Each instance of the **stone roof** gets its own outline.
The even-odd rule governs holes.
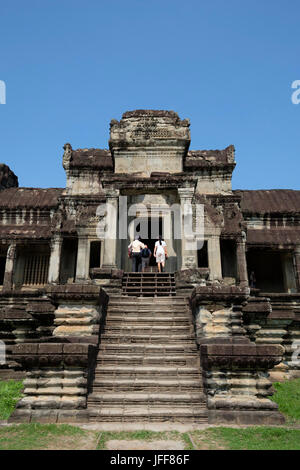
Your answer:
[[[278,227],[274,228],[253,229],[249,228],[247,231],[247,244],[252,245],[259,245],[263,246],[276,245],[292,245],[299,244],[300,236],[300,227]]]
[[[185,160],[184,165],[187,170],[191,170],[203,167],[209,167],[229,165],[235,165],[234,155],[235,149],[233,145],[231,145],[226,148],[222,150],[190,150],[187,154]]]
[[[234,193],[241,196],[241,208],[244,213],[269,214],[274,213],[300,213],[300,191],[294,190],[289,190],[280,189],[276,190],[235,190]]]
[[[134,110],[123,113],[122,118],[123,119],[132,118],[136,118],[145,116],[152,117],[166,117],[174,119],[180,119],[177,113],[173,111],[163,110],[146,110],[141,109],[137,110]]]
[[[113,170],[113,161],[110,150],[102,149],[97,149],[93,148],[89,149],[85,148],[87,149],[82,149],[72,150],[72,157],[70,163],[70,168],[74,167],[79,168],[96,168],[104,170]]]
[[[0,193],[0,207],[11,208],[24,207],[28,207],[47,208],[54,207],[58,204],[58,199],[63,192],[63,188],[49,188],[45,189],[41,188],[24,188],[15,188],[3,189]]]

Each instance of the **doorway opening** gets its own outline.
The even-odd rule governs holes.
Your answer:
[[[141,222],[139,222],[135,228],[135,232],[138,236],[140,232],[145,237],[141,236],[142,242],[147,245],[150,250],[152,254],[150,260],[149,266],[156,266],[156,261],[154,255],[154,250],[155,244],[158,240],[159,236],[163,236],[163,217],[150,217],[145,219]],[[142,223],[143,229],[141,226]]]
[[[250,279],[251,272],[253,273],[255,280],[255,287],[265,292],[296,292],[296,284],[292,253],[288,252],[289,251],[278,250],[250,249],[247,253],[248,274]]]
[[[95,268],[100,268],[101,258],[101,241],[92,241],[90,245],[90,258],[89,267],[90,269]]]
[[[0,285],[3,285],[4,281],[5,271],[6,262],[7,252],[7,246],[1,246],[0,251]]]
[[[235,240],[227,239],[220,239],[221,258],[222,270],[222,275],[223,279],[228,278],[237,279],[237,263],[236,244]]]
[[[78,247],[78,238],[64,238],[63,240],[61,256],[60,273],[60,283],[64,284],[71,283],[75,281],[76,273],[77,255]]]
[[[198,268],[208,268],[209,266],[208,259],[208,255],[207,240],[205,240],[201,249],[198,249],[197,252]]]

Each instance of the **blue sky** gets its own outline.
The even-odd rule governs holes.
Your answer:
[[[181,118],[191,118],[191,149],[213,149],[235,144],[237,165],[233,179],[233,189],[285,188],[300,189],[299,170],[300,105],[291,104],[292,82],[300,79],[300,0],[209,0],[85,0],[2,0],[0,10],[0,80],[5,81],[7,90],[6,105],[0,105],[0,161],[9,165],[18,176],[21,186],[46,187],[65,187],[65,176],[61,165],[64,142],[71,142],[73,148],[95,147],[108,148],[109,123],[112,118],[119,119],[124,111],[135,109],[167,109],[177,111]]]

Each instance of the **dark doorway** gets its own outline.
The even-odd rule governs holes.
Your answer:
[[[101,253],[101,242],[99,241],[92,241],[90,245],[90,261],[89,265],[90,269],[94,268],[98,268],[100,267]]]
[[[3,285],[5,272],[6,258],[6,256],[2,256],[1,254],[0,259],[0,285]]]
[[[201,249],[197,250],[198,266],[200,268],[208,268],[208,256],[207,241],[204,241],[203,245]]]
[[[142,238],[142,242],[147,245],[150,250],[152,254],[149,265],[152,266],[156,266],[156,261],[154,255],[154,250],[155,244],[158,239],[159,236],[163,236],[163,222],[162,217],[154,217],[150,218],[150,216],[147,220],[148,228],[147,232],[148,236],[148,238]],[[138,234],[140,230],[140,225],[139,223],[136,227],[136,233]],[[154,238],[150,237],[154,236]],[[158,229],[158,234],[157,232]]]
[[[222,278],[237,278],[237,267],[236,248],[236,244],[235,240],[227,239],[221,239],[220,242],[221,255],[222,271]]]
[[[76,272],[77,256],[78,242],[77,238],[65,238],[63,240],[61,257],[60,274],[60,283],[64,284],[76,281],[75,280]]]
[[[247,259],[248,275],[250,279],[250,273],[253,272],[256,280],[255,287],[266,292],[285,292],[284,279],[283,273],[282,260],[280,252],[276,252],[254,249],[247,252]]]

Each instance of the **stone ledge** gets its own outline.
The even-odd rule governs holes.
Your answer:
[[[266,316],[270,314],[272,310],[271,303],[270,305],[269,299],[265,298],[256,298],[250,297],[248,300],[247,305],[243,307],[243,313],[249,314],[253,313],[254,314],[258,314],[261,316]]]
[[[9,423],[28,423],[32,422],[47,423],[88,423],[89,419],[89,412],[86,410],[62,410],[58,409],[36,410],[32,410],[16,409],[12,415],[9,419]]]
[[[113,279],[122,279],[124,272],[123,270],[106,268],[93,268],[91,269],[90,270],[90,275],[92,279],[108,279],[106,278]]]
[[[55,307],[50,301],[50,300],[41,299],[41,300],[33,302],[29,302],[26,306],[26,312],[28,312],[31,314],[39,314],[37,315],[44,314],[54,314],[55,308]]]
[[[205,371],[215,367],[220,367],[226,369],[269,369],[281,362],[284,351],[281,345],[257,345],[253,343],[247,344],[202,344],[200,347],[201,363]]]
[[[86,366],[95,358],[97,350],[96,345],[91,344],[69,343],[23,343],[14,346],[12,352],[14,360],[22,364],[26,369],[34,367],[38,367],[61,366],[65,365],[70,366]]]
[[[107,302],[108,297],[104,290],[100,287],[92,283],[88,284],[76,283],[75,284],[63,285],[48,285],[46,289],[47,294],[51,300],[60,301],[68,301],[78,300],[82,301],[91,300],[96,301],[96,303],[103,303]]]
[[[256,410],[250,411],[212,410],[208,410],[208,424],[227,424],[250,425],[279,425],[285,423],[285,419],[283,415],[277,411],[264,411]]]
[[[191,304],[196,305],[201,303],[207,299],[210,301],[216,300],[219,301],[223,300],[227,302],[230,301],[235,303],[244,302],[248,299],[249,295],[249,287],[233,286],[227,286],[223,284],[214,284],[210,286],[197,286],[193,291],[191,295]]]
[[[14,289],[10,290],[2,289],[0,292],[0,299],[1,297],[20,298],[18,297],[25,298],[31,298],[40,297],[45,295],[45,288],[37,288],[27,289],[24,288],[20,289]]]

